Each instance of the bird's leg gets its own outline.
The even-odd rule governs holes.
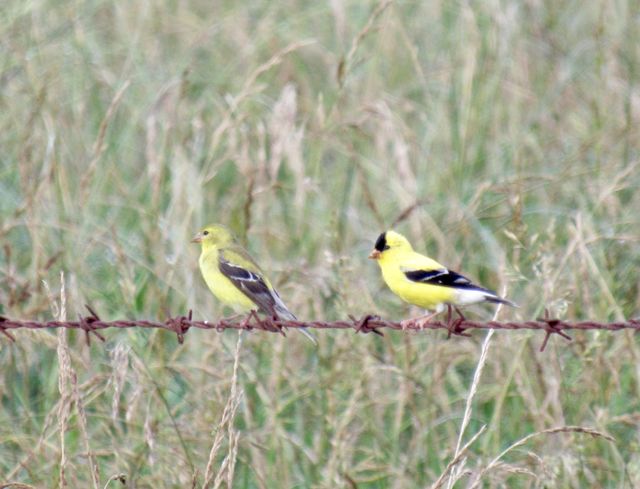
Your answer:
[[[234,314],[234,315],[227,317],[223,318],[227,321],[232,322],[239,320],[239,319],[244,317],[244,314]]]
[[[447,328],[448,330],[447,339],[449,339],[454,331],[452,319],[452,308],[451,304],[447,304]]]
[[[256,311],[252,309],[243,320],[240,324],[240,329],[245,329],[249,330],[253,328],[252,327],[249,323],[250,323],[252,319],[257,319],[255,320],[259,322],[260,320],[258,316]]]
[[[466,319],[466,318],[460,309],[456,306],[451,306],[450,304],[447,304],[448,313],[447,316],[447,326],[448,332],[447,339],[449,339],[452,334],[463,336],[471,336],[468,334],[464,333],[464,329],[461,329],[460,326]],[[455,310],[459,317],[455,319],[452,319],[452,307]]]
[[[276,313],[272,314],[270,318],[271,320],[271,324],[275,330],[279,332],[281,335],[286,337],[286,335],[284,331],[285,327],[278,324],[276,322],[280,320]]]
[[[459,317],[455,322],[455,328],[454,328],[456,333],[465,336],[472,336],[469,334],[464,333],[465,328],[461,328],[461,324],[466,320],[466,318],[460,309],[456,306],[454,306],[454,308],[459,316]]]
[[[456,327],[458,327],[462,322],[466,320],[466,318],[460,309],[456,306],[454,306],[454,308],[459,317],[456,321]]]

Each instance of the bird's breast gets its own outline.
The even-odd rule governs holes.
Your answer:
[[[428,310],[434,310],[441,304],[454,301],[455,292],[453,288],[415,282],[408,279],[399,267],[393,266],[381,266],[383,278],[391,290],[400,297],[404,301]]]
[[[205,281],[210,290],[219,301],[233,308],[238,312],[242,312],[256,308],[255,304],[240,290],[236,286],[231,280],[221,273],[218,264],[218,258],[217,253],[203,253],[200,257],[199,263],[202,274]]]

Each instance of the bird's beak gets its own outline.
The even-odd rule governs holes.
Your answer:
[[[203,236],[201,232],[199,232],[192,238],[191,242],[194,243],[201,243],[203,239]]]
[[[381,253],[379,250],[375,249],[369,254],[368,258],[376,260],[380,258]]]

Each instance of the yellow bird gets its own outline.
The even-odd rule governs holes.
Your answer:
[[[225,226],[214,224],[204,228],[195,235],[191,242],[201,243],[201,254],[199,260],[199,267],[205,281],[212,293],[223,303],[230,306],[238,312],[247,312],[256,310],[275,319],[296,320],[296,318],[288,309],[261,269],[245,249],[237,243],[232,234]],[[317,344],[316,338],[303,328],[297,328],[313,342]]]
[[[464,317],[457,307],[467,305],[485,302],[502,304],[517,307],[514,303],[500,297],[493,291],[474,284],[467,278],[447,268],[431,258],[415,252],[407,239],[399,233],[389,230],[379,236],[369,257],[377,261],[382,273],[383,279],[390,289],[404,301],[433,312],[419,319],[418,324],[422,326],[436,315],[453,306],[462,319]]]

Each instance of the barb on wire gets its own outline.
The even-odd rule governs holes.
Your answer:
[[[284,320],[261,317],[254,311],[245,317],[222,318],[216,321],[206,321],[194,320],[191,309],[186,316],[171,317],[164,321],[134,320],[120,320],[108,321],[102,320],[90,306],[86,306],[89,312],[89,316],[81,317],[76,321],[48,321],[16,320],[0,316],[0,333],[14,343],[16,337],[9,331],[19,329],[47,329],[66,328],[83,330],[88,345],[92,334],[104,343],[105,337],[98,331],[110,328],[142,328],[163,329],[175,333],[180,344],[184,342],[185,334],[192,328],[221,331],[228,329],[245,330],[258,330],[285,335],[286,328],[351,329],[358,333],[372,333],[382,336],[382,329],[409,331],[435,330],[442,329],[453,335],[466,336],[466,331],[472,329],[525,330],[537,330],[546,332],[540,351],[544,351],[551,336],[555,333],[568,341],[572,338],[565,331],[572,330],[599,330],[618,331],[628,329],[640,331],[640,319],[632,319],[608,323],[593,321],[572,322],[551,318],[546,310],[544,317],[531,321],[477,321],[461,318],[445,321],[433,320],[426,323],[411,320],[400,322],[386,320],[374,315],[366,315],[359,319],[349,315],[348,320],[326,321],[312,321]]]

